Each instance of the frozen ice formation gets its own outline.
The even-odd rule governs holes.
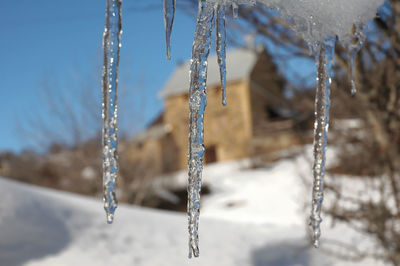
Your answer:
[[[198,236],[198,232],[200,208],[200,195],[202,179],[203,162],[203,158],[205,150],[204,143],[204,116],[205,108],[207,103],[206,98],[207,62],[211,44],[211,38],[214,21],[214,10],[213,5],[206,1],[199,0],[199,8],[192,52],[190,71],[189,106],[190,113],[189,124],[190,129],[189,134],[188,168],[189,168],[188,179],[188,202],[187,206],[188,216],[189,242],[189,259],[193,256],[199,257]]]
[[[189,106],[190,112],[189,124],[188,185],[189,257],[199,256],[199,242],[198,231],[200,208],[200,195],[202,179],[203,157],[205,152],[204,143],[204,114],[207,103],[206,98],[207,63],[208,55],[210,50],[212,31],[215,23],[216,29],[216,45],[221,78],[222,96],[222,104],[226,105],[226,85],[225,48],[226,44],[225,13],[227,8],[232,8],[234,19],[238,16],[238,6],[242,4],[253,5],[257,3],[263,4],[267,7],[277,9],[282,16],[291,21],[292,29],[306,41],[312,49],[315,57],[317,72],[317,83],[315,103],[314,142],[313,186],[312,199],[312,207],[310,222],[315,247],[319,246],[322,201],[323,201],[323,182],[325,169],[327,140],[329,121],[331,71],[334,58],[334,49],[336,41],[340,41],[349,51],[350,64],[352,68],[351,75],[352,95],[356,91],[353,68],[355,55],[362,46],[364,39],[362,31],[367,21],[375,16],[378,8],[383,4],[384,0],[222,0],[199,0],[199,8],[193,45],[190,72]],[[170,58],[170,39],[175,8],[175,0],[164,0],[164,11],[166,35],[167,57]]]
[[[340,41],[349,48],[350,62],[353,67],[355,55],[362,45],[361,31],[366,21],[375,16],[377,8],[382,4],[384,0],[257,0],[271,8],[275,8],[286,18],[292,20],[292,29],[306,40],[313,49],[317,68],[317,85],[315,103],[314,150],[313,181],[312,208],[310,223],[315,248],[319,246],[322,200],[323,202],[323,181],[325,168],[327,140],[329,121],[331,70],[334,58],[334,49],[336,40]],[[198,229],[200,209],[200,194],[201,190],[204,148],[204,134],[203,123],[206,104],[207,59],[210,50],[212,30],[215,22],[218,62],[220,67],[221,85],[223,93],[222,102],[226,105],[225,32],[225,9],[231,6],[235,17],[239,4],[255,4],[255,0],[199,0],[199,8],[196,28],[192,51],[190,74],[189,104],[190,112],[190,124],[188,165],[189,169],[188,186],[189,253],[189,257],[199,256],[198,237]],[[351,80],[352,84],[352,93],[355,93],[354,74],[352,70]],[[172,30],[167,28],[166,37]],[[167,37],[167,47],[169,47],[169,41]],[[353,43],[356,35],[357,42]]]
[[[171,58],[171,45],[170,45],[172,30],[174,18],[175,10],[176,0],[164,0],[164,20],[165,28],[166,48],[166,54],[168,59],[170,60]]]
[[[313,176],[312,201],[310,221],[310,225],[312,232],[313,243],[315,247],[319,247],[319,239],[321,234],[320,225],[322,221],[321,212],[323,197],[323,187],[326,158],[326,152],[328,136],[329,122],[330,96],[330,88],[332,73],[332,67],[334,56],[335,42],[333,38],[329,38],[318,45],[315,52],[315,60],[317,72],[317,84],[315,100],[315,113],[313,155],[314,153]]]
[[[115,193],[115,183],[118,172],[118,165],[117,144],[118,140],[117,131],[117,98],[118,76],[118,71],[120,52],[120,43],[122,31],[121,28],[121,0],[106,0],[106,17],[105,28],[103,38],[104,61],[103,72],[103,99],[102,108],[103,128],[102,132],[103,156],[103,194],[104,208],[106,212],[108,224],[113,222],[115,209],[117,208],[117,201]]]

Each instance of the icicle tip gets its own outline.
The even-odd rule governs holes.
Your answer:
[[[106,214],[107,218],[107,222],[108,224],[112,224],[114,219],[114,214],[112,213],[108,213]]]
[[[193,247],[193,246],[189,248],[189,253],[188,258],[191,259],[193,257],[197,258],[198,256],[199,258],[199,248],[197,247]]]
[[[168,60],[171,60],[171,48],[168,46],[167,45],[166,51],[166,55]]]
[[[166,50],[166,55],[168,60],[171,60],[171,46],[170,41],[171,43],[171,37],[174,19],[175,10],[176,0],[164,0],[164,18],[165,30]]]
[[[355,83],[355,82],[352,78],[351,83],[351,96],[354,97],[356,96],[357,91]]]
[[[314,239],[313,244],[314,248],[317,248],[318,250],[320,243],[319,239]]]

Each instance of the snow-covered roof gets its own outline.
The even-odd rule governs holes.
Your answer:
[[[158,138],[162,137],[170,132],[172,128],[171,125],[167,124],[162,124],[158,125],[155,125],[148,128],[138,133],[133,139],[133,141],[141,142],[152,138]]]
[[[226,56],[227,82],[238,81],[247,78],[250,74],[257,60],[258,54],[254,49],[239,48],[233,50],[227,51]],[[170,96],[188,93],[189,89],[189,79],[190,59],[177,67],[159,94],[163,99]],[[220,84],[220,73],[216,55],[210,55],[208,59],[208,69],[207,86],[212,86]]]

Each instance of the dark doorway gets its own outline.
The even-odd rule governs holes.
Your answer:
[[[277,120],[282,117],[281,116],[278,111],[273,108],[270,106],[267,105],[263,108],[265,108],[265,110],[267,117],[268,118],[272,120]]]
[[[217,161],[216,148],[214,145],[212,146],[206,147],[205,156],[205,160],[206,164],[212,163]]]

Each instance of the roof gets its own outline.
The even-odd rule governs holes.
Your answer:
[[[258,55],[254,49],[242,48],[227,51],[226,56],[226,60],[227,82],[242,80],[248,77],[256,63]],[[163,99],[170,96],[188,93],[189,89],[189,81],[190,59],[177,67],[159,94]],[[219,67],[217,61],[217,55],[210,55],[208,59],[208,69],[207,86],[214,86],[220,84],[220,76]]]
[[[140,142],[147,141],[145,140],[152,139],[157,139],[162,137],[171,132],[172,127],[168,124],[158,124],[160,125],[155,125],[148,128],[140,132],[136,135],[134,136],[133,141]]]

